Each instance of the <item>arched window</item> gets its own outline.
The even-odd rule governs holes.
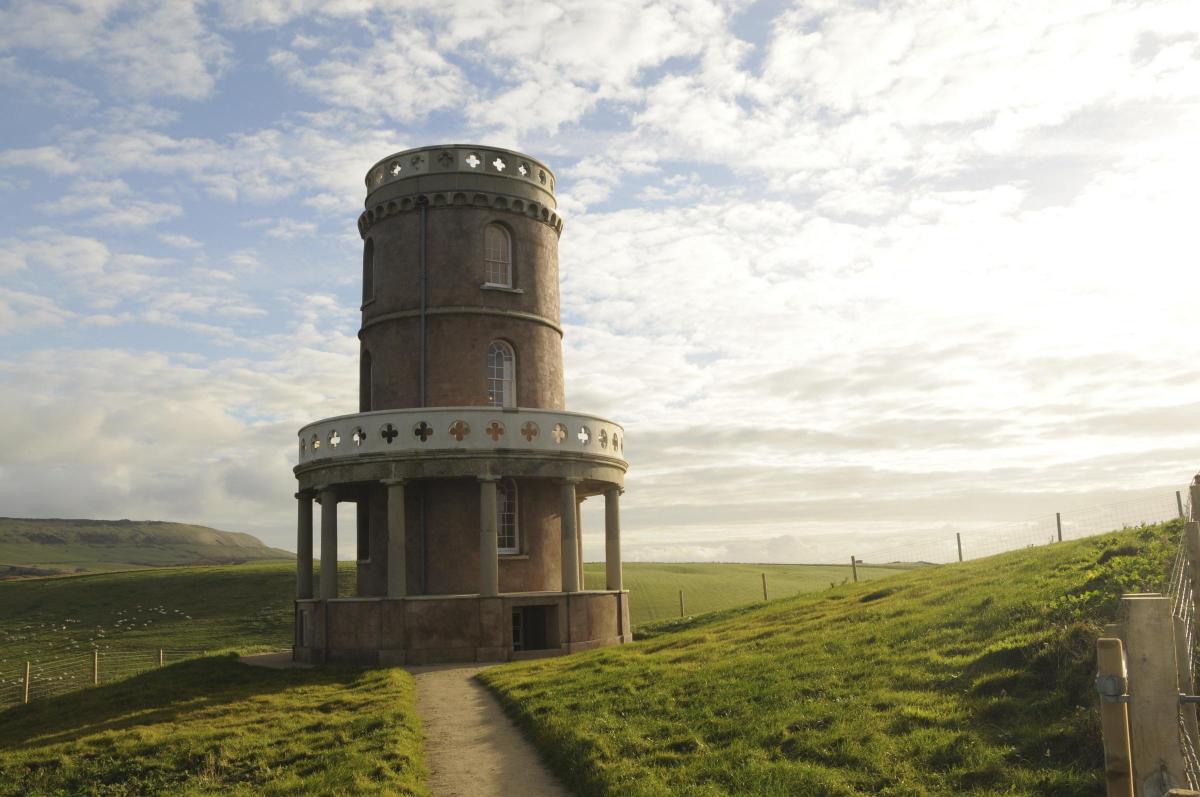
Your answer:
[[[368,412],[372,410],[372,360],[370,352],[364,349],[360,356],[360,407],[359,412]]]
[[[489,224],[484,231],[485,267],[485,284],[493,286],[508,287],[513,287],[512,272],[512,253],[511,240],[507,230],[496,224]]]
[[[502,479],[497,484],[497,516],[498,554],[519,554],[519,542],[517,496],[517,490],[515,482],[511,479]]]
[[[516,407],[515,382],[515,356],[511,347],[505,341],[494,341],[489,345],[487,358],[488,402],[491,406]]]
[[[373,287],[373,266],[374,252],[373,239],[368,238],[364,244],[363,261],[363,274],[362,278],[363,292],[362,304],[365,304],[374,298]]]

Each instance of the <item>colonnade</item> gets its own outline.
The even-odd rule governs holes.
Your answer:
[[[337,486],[323,486],[311,491],[298,492],[297,547],[297,599],[313,599],[313,498],[321,504],[319,599],[337,598],[337,519],[338,491]],[[387,489],[387,596],[395,598],[408,596],[406,559],[405,480],[388,480],[383,482]],[[478,477],[480,492],[480,560],[479,595],[489,597],[500,594],[497,516],[497,483],[500,477],[488,475]],[[561,571],[563,592],[580,592],[583,588],[582,553],[580,549],[578,479],[564,479],[560,481],[561,499]],[[623,589],[620,546],[619,497],[622,489],[612,484],[604,489],[606,589],[612,591]]]

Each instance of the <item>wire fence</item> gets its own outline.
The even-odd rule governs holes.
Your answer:
[[[209,651],[191,649],[141,648],[124,650],[95,650],[91,653],[78,653],[48,660],[19,662],[7,661],[4,669],[0,670],[0,708],[15,704],[31,702],[93,686],[115,682],[175,662],[204,655]]]
[[[1123,529],[1159,523],[1185,516],[1188,505],[1185,489],[1145,498],[1074,509],[1025,520],[954,532],[941,532],[934,535],[928,534],[893,545],[876,545],[863,541],[864,555],[856,555],[856,561],[871,564],[906,563],[943,564],[981,558],[1024,548],[1089,537]]]

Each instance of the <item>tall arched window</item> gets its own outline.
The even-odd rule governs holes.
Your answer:
[[[372,410],[372,360],[370,352],[364,349],[360,356],[360,399],[359,403],[360,407],[359,412],[368,412]]]
[[[519,542],[517,496],[517,490],[515,482],[511,479],[502,479],[497,484],[497,516],[498,554],[519,554]]]
[[[496,223],[485,226],[484,235],[485,263],[485,284],[494,286],[507,287],[512,287],[512,253],[511,240],[508,231]]]
[[[374,252],[373,239],[368,238],[364,244],[363,261],[363,274],[362,278],[363,292],[362,304],[366,304],[369,301],[374,298],[373,287],[373,262]]]
[[[515,382],[515,356],[512,348],[505,341],[494,341],[489,345],[487,357],[488,402],[491,406],[506,407],[516,407]]]

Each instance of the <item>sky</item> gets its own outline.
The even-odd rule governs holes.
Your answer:
[[[401,148],[470,142],[525,151],[555,169],[563,228],[560,261],[568,408],[611,417],[626,426],[630,467],[621,508],[626,559],[838,562],[862,538],[902,543],[1076,507],[1169,494],[1200,468],[1200,299],[1196,192],[1200,182],[1200,11],[1193,0],[1010,2],[645,2],[264,1],[10,0],[0,7],[0,299],[0,515],[167,519],[254,533],[270,544],[295,549],[295,431],[308,421],[356,410],[363,176],[374,162]],[[603,557],[601,507],[585,504],[585,554]]]

